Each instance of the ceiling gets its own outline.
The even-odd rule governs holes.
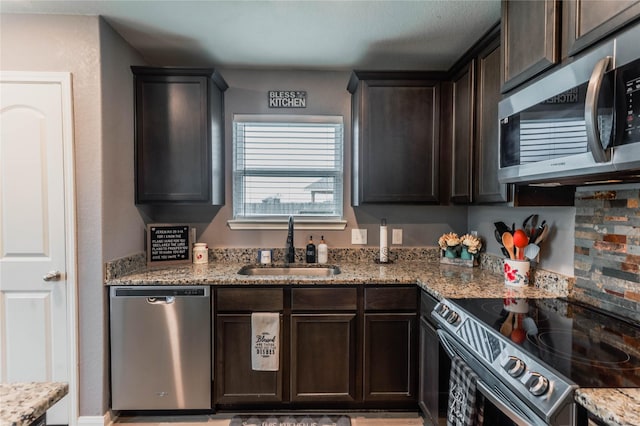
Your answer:
[[[450,0],[446,1],[416,0],[411,1],[393,0],[325,0],[321,1],[303,0],[222,1],[218,0],[182,1],[153,0],[53,1],[0,0],[0,13],[27,13],[100,15],[152,65],[165,66],[208,66],[224,68],[339,70],[446,70],[500,18],[500,0]]]

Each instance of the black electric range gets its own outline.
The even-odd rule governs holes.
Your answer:
[[[575,418],[574,394],[575,388],[640,388],[640,325],[621,319],[587,306],[564,299],[525,299],[508,296],[501,298],[457,299],[443,299],[431,314],[441,328],[440,339],[452,355],[459,355],[477,372],[485,387],[493,389],[503,400],[508,400],[512,409],[531,424],[557,424],[569,424],[566,419]]]

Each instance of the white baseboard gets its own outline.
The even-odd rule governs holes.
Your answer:
[[[102,416],[80,416],[77,422],[77,426],[112,426],[116,417],[113,412],[109,410]]]

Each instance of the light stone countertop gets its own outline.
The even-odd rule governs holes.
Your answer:
[[[564,296],[564,292],[530,286],[525,288],[505,287],[502,275],[478,267],[470,268],[453,265],[442,265],[436,262],[425,262],[413,261],[382,265],[373,263],[339,263],[341,273],[330,277],[280,276],[245,276],[237,273],[244,263],[211,263],[203,265],[190,264],[151,268],[104,282],[107,286],[122,285],[299,285],[365,285],[370,284],[395,285],[409,285],[416,284],[438,299],[460,297],[472,298],[477,297],[493,297],[507,293],[512,296],[531,298],[552,298]]]
[[[186,264],[150,268],[105,281],[105,285],[212,285],[216,286],[233,285],[367,285],[417,285],[438,299],[449,298],[513,297],[532,298],[549,298],[566,297],[571,289],[555,276],[544,271],[535,271],[535,284],[524,288],[505,287],[502,274],[498,272],[501,266],[501,260],[474,268],[442,264],[436,261],[426,261],[412,260],[382,265],[369,262],[341,262],[337,264],[341,270],[340,274],[330,277],[272,276],[244,276],[236,273],[246,263],[228,262],[213,262],[203,265]],[[615,426],[624,425],[640,425],[640,389],[580,389],[576,394],[577,402],[606,424]]]
[[[68,384],[59,382],[26,382],[22,383],[0,383],[0,426],[27,426],[44,414],[48,409],[65,396],[68,392]]]

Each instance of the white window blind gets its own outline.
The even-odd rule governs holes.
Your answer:
[[[260,116],[236,115],[234,119],[233,136],[234,143],[233,188],[233,199],[234,219],[270,219],[290,216],[332,219],[341,219],[343,208],[343,128],[342,117],[328,116]]]

